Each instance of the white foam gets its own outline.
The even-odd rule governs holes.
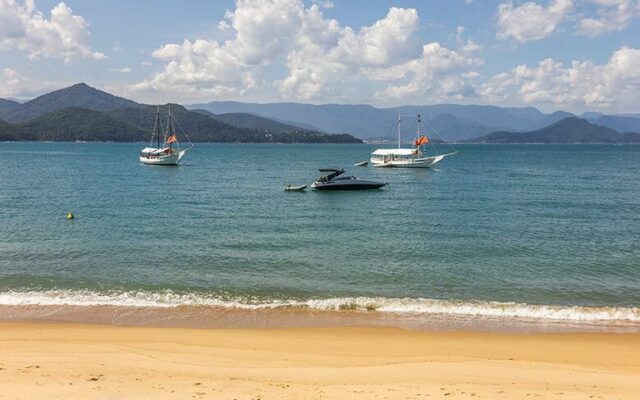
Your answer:
[[[624,307],[602,306],[595,307],[550,305],[533,305],[511,302],[467,301],[456,301],[414,298],[354,297],[301,300],[276,299],[266,300],[244,299],[230,299],[214,296],[205,296],[198,294],[181,294],[170,291],[154,292],[124,292],[100,293],[83,290],[48,290],[46,291],[10,291],[0,292],[0,305],[13,306],[41,305],[56,306],[92,306],[153,307],[163,308],[183,306],[207,306],[234,309],[269,309],[292,307],[301,307],[319,310],[375,310],[379,312],[416,315],[429,314],[489,317],[502,317],[593,322],[600,321],[625,321],[640,322],[640,307]]]

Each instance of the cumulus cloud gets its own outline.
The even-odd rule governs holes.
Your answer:
[[[475,96],[475,90],[469,81],[478,76],[476,72],[467,70],[483,63],[482,59],[470,58],[461,53],[446,48],[437,43],[431,43],[423,46],[422,56],[418,58],[388,70],[383,70],[381,75],[377,75],[375,70],[369,71],[368,76],[373,79],[391,79],[405,76],[410,77],[406,83],[388,86],[375,94],[381,98],[403,99],[414,98],[418,95],[428,95],[431,101],[437,101],[454,99],[459,100]]]
[[[14,70],[9,68],[5,68],[4,67],[2,76],[3,80],[3,85],[8,87],[17,86],[21,84],[24,80],[25,79]]]
[[[5,68],[1,70],[0,79],[0,97],[30,98],[43,93],[51,89],[60,87],[60,83],[32,79],[22,74],[11,68]]]
[[[417,76],[420,63],[424,63],[424,45],[419,38],[420,20],[416,10],[392,7],[385,16],[370,25],[357,28],[340,25],[338,21],[325,17],[319,4],[329,5],[325,2],[316,2],[308,7],[300,0],[238,0],[235,9],[226,13],[224,21],[218,22],[217,26],[233,33],[228,40],[220,41],[206,39],[186,40],[178,44],[168,44],[156,50],[152,56],[165,62],[164,69],[150,78],[133,86],[136,91],[162,91],[170,89],[201,96],[240,96],[255,90],[274,91],[283,97],[307,100],[326,98],[332,93],[345,90],[346,86],[366,76],[380,82],[383,75],[396,82],[394,72],[400,69],[403,76]],[[456,56],[466,59],[466,51],[476,51],[480,47],[471,41],[466,41],[466,50]],[[428,49],[437,47],[445,51],[437,42]],[[280,78],[275,71],[286,71]]]
[[[634,4],[633,0],[590,0],[600,6],[597,11],[598,15],[594,18],[590,17],[581,19],[578,24],[578,33],[584,36],[591,37],[596,37],[614,31],[619,31],[624,29],[628,26],[632,19],[640,15],[640,1]]]
[[[501,39],[511,39],[521,43],[531,41],[539,40],[547,37],[556,30],[559,24],[573,7],[573,0],[552,0],[546,7],[536,2],[528,2],[518,6],[514,6],[513,2],[501,3],[498,8],[497,23],[497,37]]]
[[[481,50],[483,46],[481,46],[470,39],[465,40],[464,37],[465,27],[459,25],[456,30],[456,41],[459,47],[462,51],[469,52],[473,52]]]
[[[508,72],[494,75],[489,81],[483,84],[479,92],[489,102],[525,104],[543,104],[566,107],[577,109],[585,107],[604,109],[635,109],[640,101],[640,49],[623,47],[614,52],[606,64],[598,65],[590,61],[573,61],[570,66],[564,66],[562,63],[549,58],[543,60],[535,67],[520,65]]]
[[[16,0],[0,0],[0,48],[13,48],[18,49],[26,53],[31,60],[43,57],[50,58],[61,58],[67,63],[78,58],[89,58],[99,60],[106,58],[104,54],[92,50],[89,42],[90,36],[87,23],[82,16],[74,15],[72,9],[62,2],[56,5],[51,11],[49,20],[36,8],[34,0],[27,0],[23,3],[16,2]]]

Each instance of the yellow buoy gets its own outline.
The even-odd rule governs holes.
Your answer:
[[[69,212],[67,215],[67,219],[70,220],[74,219],[75,218],[73,213]]]

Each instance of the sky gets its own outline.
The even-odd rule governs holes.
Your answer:
[[[216,1],[114,0],[0,0],[0,97],[26,99],[79,82],[138,101],[154,104],[170,101],[186,104],[222,100],[253,102],[285,102],[367,104],[390,107],[409,104],[487,104],[518,107],[533,106],[548,112],[556,110],[579,112],[636,113],[640,111],[640,0],[396,0],[220,0]]]

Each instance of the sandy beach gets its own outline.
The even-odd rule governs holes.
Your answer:
[[[523,334],[421,332],[389,328],[206,329],[131,327],[78,324],[0,322],[0,399],[122,399],[143,398],[166,399],[416,399],[637,399],[640,392],[640,335],[607,333]]]

